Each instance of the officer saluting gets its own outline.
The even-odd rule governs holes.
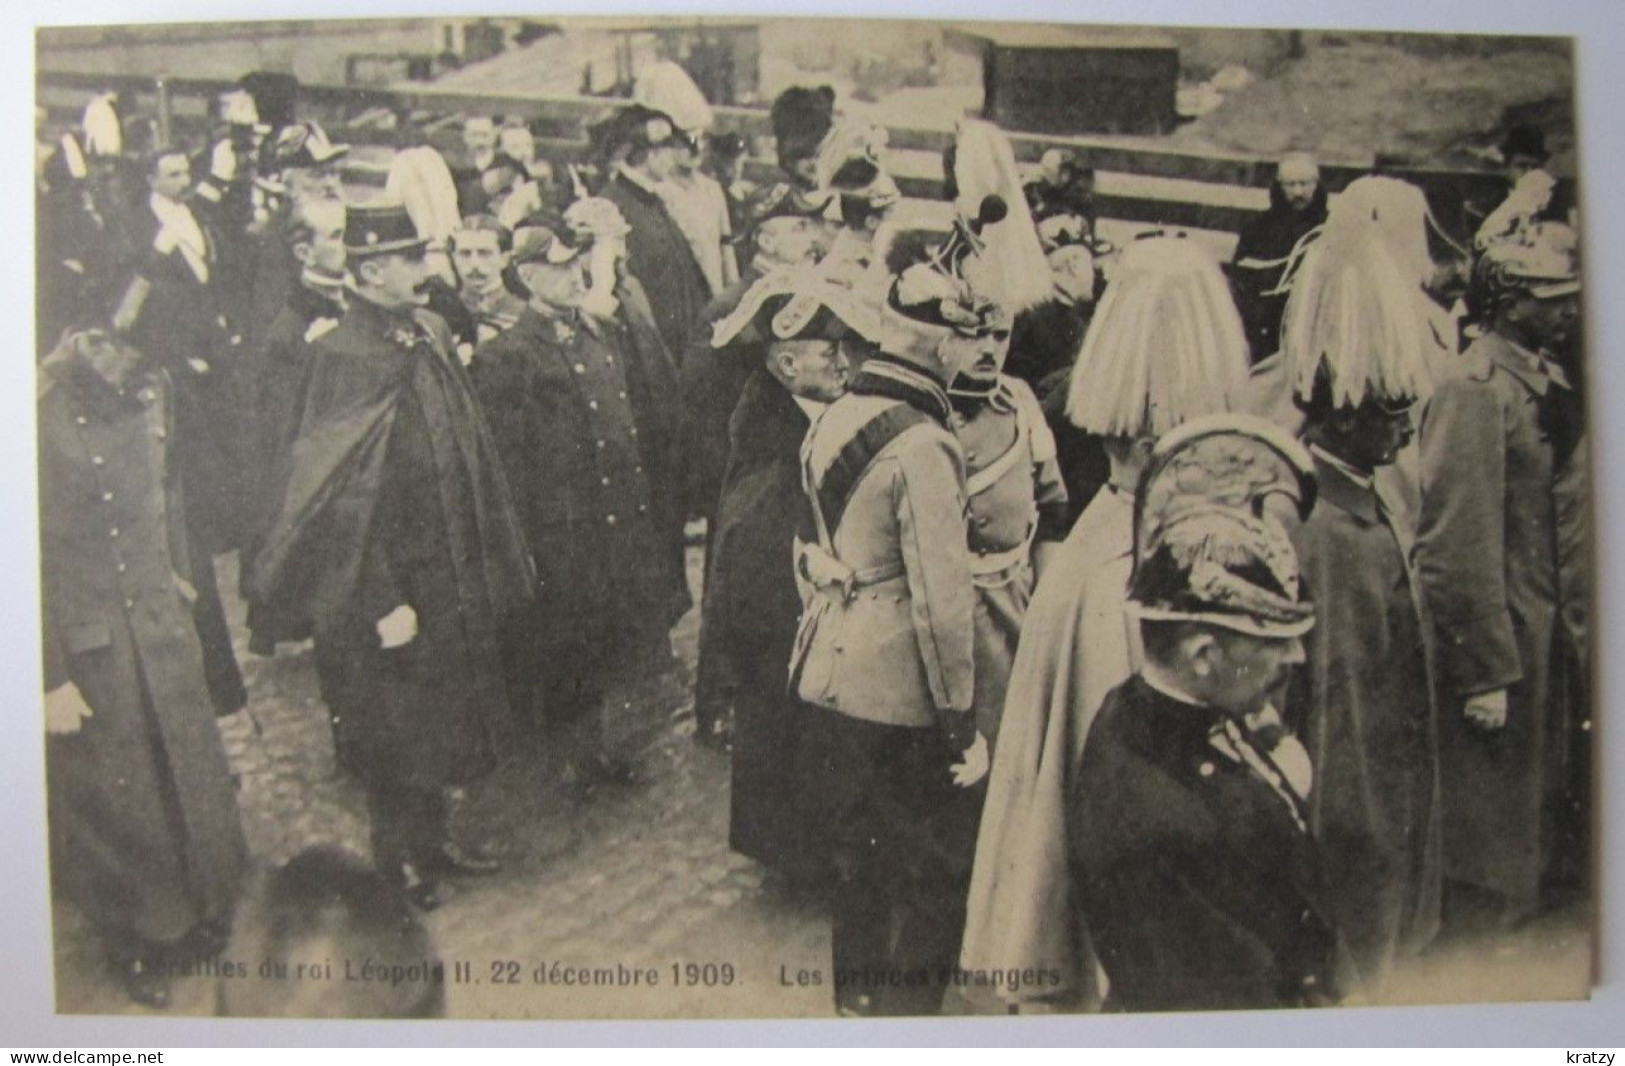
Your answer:
[[[859,1014],[933,1014],[943,997],[939,974],[953,963],[962,925],[978,797],[966,788],[986,772],[986,742],[976,734],[972,713],[974,585],[963,529],[966,503],[962,449],[946,425],[951,409],[944,386],[955,376],[958,349],[942,343],[959,327],[976,328],[985,317],[948,255],[910,265],[892,280],[881,316],[881,348],[853,378],[849,390],[812,425],[801,457],[811,514],[800,571],[813,588],[797,637],[790,675],[798,696],[811,706],[803,752],[814,757],[808,790],[828,837],[838,881],[833,906],[833,948],[837,1007]]]

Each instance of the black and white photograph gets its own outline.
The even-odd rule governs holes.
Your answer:
[[[321,19],[38,26],[34,32],[34,356],[42,687],[13,717],[41,716],[53,1007],[59,1016],[517,1020],[978,1018],[1573,1001],[1591,997],[1599,926],[1592,453],[1583,196],[1572,35],[774,17],[475,15]]]

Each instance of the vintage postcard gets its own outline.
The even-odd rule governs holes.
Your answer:
[[[562,18],[538,15],[48,27],[36,31],[35,282],[43,694],[56,1011],[64,1015],[511,1019],[740,1019],[1181,1011],[1587,999],[1593,977],[1592,512],[1573,40],[1568,37],[759,18]]]

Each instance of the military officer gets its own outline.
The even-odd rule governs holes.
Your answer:
[[[1047,552],[1066,535],[1067,496],[1057,462],[1054,440],[1029,385],[1001,372],[1011,339],[1009,317],[997,311],[972,335],[958,334],[946,343],[971,349],[959,360],[963,367],[949,391],[955,410],[949,422],[965,453],[969,507],[968,537],[977,592],[975,702],[978,729],[994,748],[1012,663],[1035,581],[1041,575]]]
[[[848,392],[819,417],[802,450],[811,521],[800,566],[811,588],[791,659],[791,683],[809,709],[804,735],[808,777],[801,785],[826,836],[838,880],[832,907],[835,999],[840,1011],[858,1014],[918,1014],[938,1011],[960,936],[977,797],[968,787],[985,775],[987,744],[973,720],[975,587],[963,527],[966,502],[962,450],[946,424],[952,410],[945,390],[962,350],[942,343],[957,328],[980,329],[989,308],[977,304],[964,280],[937,262],[900,263],[882,314],[881,349],[853,376]]]
[[[1309,759],[1269,701],[1291,667],[1304,661],[1303,635],[1314,625],[1314,608],[1301,596],[1295,555],[1277,514],[1303,514],[1314,498],[1307,454],[1278,428],[1243,415],[1188,422],[1159,442],[1143,485],[1130,602],[1145,654],[1137,673],[1111,692],[1091,727],[1069,800],[1069,854],[1073,880],[1110,985],[1106,1008],[1125,1011],[1292,1007],[1334,1004],[1341,993],[1338,941],[1328,910],[1306,803],[1312,785]]]
[[[872,316],[851,291],[828,283],[809,267],[780,269],[757,279],[733,312],[717,323],[712,344],[755,352],[758,364],[747,378],[728,426],[729,448],[714,530],[702,614],[702,656],[725,656],[738,680],[734,714],[729,839],[731,848],[793,876],[823,874],[822,858],[812,853],[797,822],[791,768],[796,740],[796,705],[786,690],[786,675],[802,607],[793,567],[788,566],[803,507],[800,448],[813,419],[844,394],[853,367],[861,362],[870,342],[859,331],[872,328]],[[733,357],[717,351],[710,359]]]
[[[1537,911],[1544,862],[1552,857],[1543,824],[1545,804],[1557,783],[1548,756],[1563,709],[1554,702],[1551,671],[1553,640],[1560,610],[1558,485],[1574,455],[1579,420],[1567,400],[1571,384],[1552,353],[1562,352],[1577,323],[1579,281],[1573,231],[1559,223],[1538,223],[1485,251],[1477,270],[1492,328],[1464,353],[1464,371],[1438,388],[1423,415],[1420,434],[1422,486],[1418,565],[1437,634],[1441,682],[1441,762],[1447,907],[1457,902],[1462,923],[1511,924]]]
[[[219,951],[247,856],[233,783],[210,703],[199,642],[189,612],[191,560],[180,503],[178,470],[171,460],[172,422],[167,380],[151,359],[101,331],[70,334],[42,365],[39,413],[44,670],[51,846],[55,889],[79,905],[95,929],[133,1000],[157,1008],[168,1002],[168,987],[159,965],[187,954]]]
[[[506,750],[512,734],[500,641],[510,621],[531,602],[536,575],[495,445],[441,319],[421,310],[425,244],[403,206],[387,203],[349,208],[344,236],[350,296],[340,325],[315,340],[302,432],[294,443],[282,503],[257,556],[250,591],[256,601],[312,626],[342,755],[366,788],[375,862],[425,909],[437,905],[439,874],[491,872],[494,863],[457,845],[449,835],[446,791],[483,777]]]
[[[600,782],[630,780],[632,744],[641,727],[628,719],[634,685],[670,661],[669,627],[675,622],[669,554],[663,548],[639,413],[659,392],[623,312],[607,320],[582,311],[588,292],[588,248],[567,240],[568,229],[533,225],[518,230],[510,259],[531,298],[513,326],[478,348],[470,369],[540,572],[539,598],[521,625],[515,680],[538,702],[551,730],[564,739],[566,781],[578,794]]]
[[[1099,1004],[1095,965],[1066,869],[1066,803],[1090,724],[1106,694],[1133,673],[1139,653],[1137,635],[1123,614],[1133,546],[1132,520],[1137,485],[1155,439],[1190,418],[1227,411],[1230,395],[1248,378],[1245,332],[1216,259],[1191,241],[1164,236],[1136,240],[1125,249],[1088,332],[1070,383],[1067,416],[1076,427],[1102,439],[1111,467],[1110,481],[1094,498],[1050,559],[1025,616],[1025,629],[1011,671],[977,847],[963,956],[966,969],[1032,970],[1057,973],[1058,980],[1005,992],[1005,998],[1023,1009],[1081,1008]]]
[[[1431,632],[1413,565],[1414,514],[1395,503],[1376,474],[1392,464],[1413,435],[1413,408],[1432,393],[1425,325],[1416,297],[1376,227],[1336,212],[1299,264],[1285,310],[1281,350],[1283,367],[1306,422],[1304,433],[1316,468],[1320,502],[1308,520],[1290,529],[1306,583],[1314,593],[1317,624],[1306,640],[1309,665],[1295,676],[1285,709],[1313,759],[1317,777],[1309,798],[1309,824],[1327,859],[1335,915],[1368,991],[1376,994],[1396,958],[1412,957],[1428,946],[1438,929],[1440,904],[1438,758]]]

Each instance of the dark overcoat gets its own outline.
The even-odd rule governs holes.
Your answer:
[[[1323,894],[1315,843],[1293,815],[1293,806],[1246,764],[1212,743],[1223,712],[1179,701],[1158,691],[1137,675],[1111,692],[1091,727],[1070,799],[1070,862],[1075,886],[1109,984],[1107,1009],[1134,1011],[1273,1008],[1320,1005],[1336,998],[1337,940]]]
[[[1414,536],[1380,501],[1377,492],[1317,455],[1318,504],[1308,520],[1292,532],[1303,580],[1316,607],[1316,623],[1306,639],[1307,663],[1297,672],[1285,709],[1309,752],[1314,769],[1309,827],[1321,845],[1339,925],[1363,977],[1379,981],[1396,957],[1413,956],[1428,945],[1439,926],[1441,877],[1437,728],[1431,664],[1432,635],[1410,559]]]
[[[1548,759],[1552,735],[1565,717],[1554,703],[1550,672],[1560,604],[1555,450],[1541,412],[1562,388],[1545,361],[1492,332],[1468,349],[1464,373],[1440,386],[1429,403],[1421,424],[1422,500],[1417,563],[1437,633],[1441,689],[1441,759],[1446,877],[1500,893],[1515,906],[1531,906],[1537,897],[1543,859],[1543,804],[1553,786]],[[1504,688],[1509,692],[1506,727],[1488,733],[1466,721],[1461,711],[1467,696]]]
[[[244,461],[244,440],[239,419],[242,337],[229,326],[220,297],[218,242],[205,216],[195,216],[209,246],[209,280],[200,280],[178,249],[161,254],[153,245],[161,227],[157,217],[144,202],[136,211],[126,232],[126,278],[141,278],[151,286],[130,334],[132,341],[169,371],[175,383],[176,458],[183,470],[188,494],[188,519],[204,550],[217,554],[239,546],[250,504],[240,475]],[[206,371],[193,367],[192,359],[207,365]]]
[[[189,568],[176,469],[168,462],[172,437],[167,384],[161,374],[118,392],[60,351],[42,369],[39,417],[44,679],[47,692],[71,681],[94,713],[76,734],[50,738],[48,766],[52,850],[58,890],[73,898],[103,931],[158,942],[177,940],[205,920],[229,920],[246,855],[233,783],[205,683],[202,659],[188,604]]]
[[[646,291],[658,331],[668,350],[674,354],[683,352],[712,293],[690,245],[659,197],[628,178],[625,172],[617,172],[600,193],[619,208],[631,230],[627,238],[628,268]]]
[[[499,453],[508,469],[518,515],[532,547],[540,578],[539,593],[527,630],[535,669],[589,676],[610,668],[643,636],[663,635],[673,622],[671,557],[662,547],[656,507],[651,498],[651,476],[631,397],[651,384],[638,376],[642,365],[629,355],[624,331],[613,325],[551,319],[527,307],[513,326],[478,348],[469,370]]]
[[[535,573],[494,443],[441,320],[427,313],[396,314],[354,297],[338,327],[313,343],[313,368],[302,430],[291,451],[281,507],[256,560],[250,595],[289,618],[308,617],[325,661],[324,692],[334,706],[336,739],[350,769],[382,785],[433,787],[469,780],[490,769],[512,734],[500,641],[505,622],[530,604]],[[382,649],[375,628],[377,622],[404,604],[417,614],[417,637],[398,648]]]
[[[811,422],[786,388],[760,367],[747,381],[729,426],[730,452],[717,512],[702,620],[703,655],[719,650],[733,666],[738,684],[735,700],[730,807],[730,847],[757,860],[775,863],[805,859],[805,843],[796,829],[794,784],[791,776],[797,706],[787,693],[789,663],[802,607],[793,569],[794,540],[804,509],[799,450]]]

